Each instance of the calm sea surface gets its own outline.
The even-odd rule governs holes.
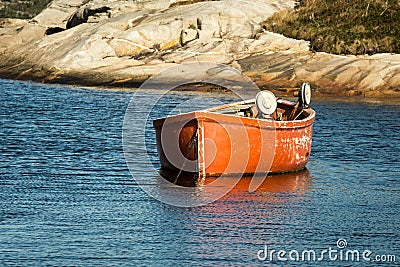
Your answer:
[[[269,177],[256,192],[248,193],[249,179],[244,178],[228,195],[208,205],[191,208],[182,208],[164,204],[146,194],[131,175],[125,162],[122,145],[122,128],[125,111],[134,92],[43,85],[0,79],[0,266],[267,266],[372,266],[378,262],[366,262],[362,257],[364,251],[371,261],[386,260],[385,266],[399,265],[400,258],[400,106],[381,103],[362,103],[315,100],[312,104],[317,112],[314,130],[312,155],[306,171]],[[164,97],[153,117],[159,117],[167,113],[207,107],[216,101],[234,101],[233,96],[220,94],[174,93]],[[147,169],[158,169],[153,131],[146,131],[146,145],[152,162]],[[361,254],[358,262],[344,256],[348,250],[357,251]],[[146,94],[137,101],[139,116],[141,107],[146,105]],[[153,172],[141,170],[142,179],[151,178]],[[280,260],[276,251],[269,259],[272,250],[283,251],[281,256],[289,261]],[[208,101],[190,101],[200,97]],[[317,253],[314,260],[310,251]],[[142,153],[136,159],[141,162]],[[181,103],[190,103],[182,106],[176,106]]]

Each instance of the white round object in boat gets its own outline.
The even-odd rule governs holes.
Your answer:
[[[308,106],[310,104],[311,100],[311,88],[309,83],[304,83],[302,84],[301,93],[301,102],[303,105],[304,106]]]
[[[265,116],[269,116],[273,113],[274,113],[277,107],[277,101],[275,96],[272,92],[268,91],[260,91],[256,96],[256,100],[255,100],[257,108],[260,113]]]

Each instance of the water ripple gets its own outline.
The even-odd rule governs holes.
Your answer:
[[[258,261],[256,253],[266,245],[274,249],[327,249],[335,246],[337,239],[345,237],[352,249],[368,249],[377,252],[400,255],[399,236],[399,198],[400,107],[376,103],[353,103],[314,101],[313,105],[317,112],[314,128],[313,152],[306,172],[269,177],[256,192],[248,193],[249,178],[243,178],[230,194],[207,206],[192,208],[181,208],[165,205],[149,197],[136,183],[129,173],[123,157],[121,135],[124,112],[133,93],[128,91],[110,91],[46,85],[4,80],[0,80],[1,91],[0,116],[0,265],[31,266],[176,266],[200,265],[205,266],[253,266],[267,263]],[[160,100],[158,107],[150,114],[150,118],[160,117],[167,113],[207,107],[212,101],[199,101],[189,106],[175,106],[196,97],[217,97],[188,92],[171,94]],[[153,130],[146,131],[148,152],[154,165],[158,166]],[[141,158],[148,154],[137,154],[138,170],[144,179],[154,180],[149,171],[153,166],[140,166]],[[334,262],[339,266],[363,266],[363,262]],[[330,266],[330,262],[308,263],[304,265]],[[146,105],[146,95],[158,92],[144,92],[141,98]],[[219,95],[220,100],[230,100],[232,96]],[[294,266],[297,262],[286,262],[285,266]],[[270,264],[280,266],[280,261]]]

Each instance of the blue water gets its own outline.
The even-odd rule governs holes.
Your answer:
[[[281,261],[276,258],[260,261],[256,254],[267,246],[269,250],[314,250],[318,252],[330,248],[340,250],[337,245],[338,239],[346,239],[347,249],[372,252],[371,257],[396,255],[396,262],[380,263],[386,266],[396,266],[400,261],[400,144],[400,106],[395,104],[314,100],[312,105],[318,111],[314,127],[313,148],[307,171],[268,178],[256,192],[250,193],[246,190],[249,182],[245,177],[232,192],[215,202],[201,207],[181,208],[164,204],[146,194],[136,183],[128,171],[122,148],[122,127],[125,111],[134,92],[46,85],[4,80],[0,80],[0,266],[250,266],[264,265],[275,266],[368,266],[377,262],[332,260],[325,257],[323,261]],[[178,104],[200,96],[213,99],[230,100],[233,96],[220,94],[177,93],[167,96],[168,111]],[[156,152],[150,128],[146,135],[148,153],[154,163],[148,169],[157,168]],[[198,106],[191,104],[181,109],[207,107],[213,101],[196,101]],[[153,174],[142,171],[143,179]]]

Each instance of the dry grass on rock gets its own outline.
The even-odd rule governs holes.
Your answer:
[[[320,51],[337,54],[351,54],[355,55],[364,54],[387,53],[400,53],[400,1],[396,0],[354,0],[350,1],[346,0],[299,0],[293,10],[283,10],[275,14],[261,25],[267,30],[282,34],[288,37],[310,41],[312,51]]]

